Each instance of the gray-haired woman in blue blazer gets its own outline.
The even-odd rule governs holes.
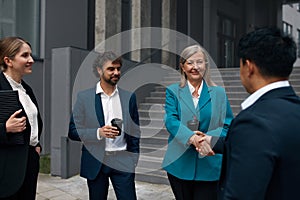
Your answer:
[[[180,60],[181,82],[171,85],[166,89],[165,116],[165,125],[170,135],[168,141],[168,147],[162,165],[167,172],[169,181],[175,196],[177,200],[210,199],[208,200],[217,199],[217,185],[219,178],[222,159],[222,155],[218,154],[211,156],[204,157],[200,155],[196,149],[197,143],[201,141],[202,133],[215,136],[225,136],[233,116],[225,91],[222,87],[217,86],[209,79],[209,60],[206,51],[198,45],[194,45],[186,48],[182,52]],[[195,130],[191,130],[188,126],[190,119],[199,122]]]

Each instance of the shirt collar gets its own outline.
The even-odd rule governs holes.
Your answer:
[[[192,95],[195,90],[194,85],[193,87],[189,81],[187,81],[189,89]],[[202,79],[201,84],[198,91],[198,96],[199,98],[203,87],[203,81]]]
[[[5,73],[4,74],[5,76],[13,89],[21,89],[22,91],[26,91],[25,90],[22,85],[22,84],[17,82],[10,77],[10,76]]]
[[[98,81],[96,85],[96,94],[104,94],[108,96],[104,91],[100,84],[100,81]],[[116,93],[118,93],[118,88],[117,85],[114,91],[110,96],[112,96]]]
[[[242,110],[246,109],[247,108],[254,104],[260,97],[269,91],[277,88],[286,87],[290,86],[289,82],[287,80],[285,81],[280,81],[269,84],[261,88],[252,94],[241,104]]]

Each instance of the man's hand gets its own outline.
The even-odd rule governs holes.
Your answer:
[[[215,155],[215,154],[211,147],[211,139],[212,137],[207,135],[202,132],[198,131],[195,131],[195,135],[196,134],[193,139],[193,143],[191,143],[195,146],[196,150],[197,151],[203,156],[210,156]]]
[[[119,132],[117,128],[117,127],[112,126],[108,125],[106,125],[104,126],[99,129],[99,133],[100,137],[102,137],[114,139],[116,138],[117,135],[118,137]]]

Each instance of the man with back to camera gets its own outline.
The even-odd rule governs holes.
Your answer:
[[[219,199],[226,200],[231,199],[254,200],[267,199],[276,200],[295,199],[298,195],[298,180],[300,180],[300,158],[296,151],[300,144],[300,99],[295,93],[288,80],[293,68],[293,65],[296,59],[296,43],[288,36],[283,35],[279,29],[275,28],[261,28],[245,35],[239,42],[238,53],[240,60],[240,75],[241,81],[247,92],[251,94],[242,104],[242,110],[231,123],[228,133],[226,138],[212,138],[211,144],[215,144],[213,150],[218,153],[224,151],[221,175],[219,185]],[[207,147],[203,146],[198,148],[201,154],[213,153]]]
[[[139,119],[135,95],[116,86],[120,78],[122,61],[120,57],[118,57],[112,52],[105,52],[98,55],[93,66],[93,70],[96,76],[100,77],[100,80],[95,87],[78,93],[77,100],[74,106],[72,116],[70,122],[68,136],[73,140],[82,141],[83,143],[81,162],[81,170],[80,175],[86,178],[89,191],[89,198],[92,200],[102,200],[107,199],[109,184],[110,179],[114,188],[117,199],[132,200],[136,199],[135,182],[134,183],[135,173],[135,168],[138,161],[139,151],[139,140],[140,136]],[[112,125],[113,119],[121,119],[122,124],[118,128]]]

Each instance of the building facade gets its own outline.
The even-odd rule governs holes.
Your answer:
[[[266,26],[276,26],[291,32],[299,46],[300,38],[299,1],[293,0],[159,0],[23,0],[0,0],[0,37],[15,35],[23,37],[31,43],[35,60],[33,74],[25,79],[32,85],[38,99],[45,126],[42,141],[44,148],[44,154],[51,154],[51,172],[56,175],[61,175],[62,155],[62,138],[67,136],[68,119],[72,108],[72,89],[78,68],[88,52],[100,43],[116,34],[136,28],[147,27],[157,27],[171,29],[191,37],[206,49],[219,68],[225,68],[238,67],[239,63],[235,51],[240,36],[257,27]],[[158,38],[146,38],[139,34],[133,35],[126,41],[119,41],[118,46],[130,46],[137,50],[128,53],[123,57],[137,62],[162,63],[176,68],[176,56],[168,52],[155,49],[141,49],[142,43],[148,40],[157,40],[163,45],[172,45],[164,42],[168,36],[162,33]],[[296,64],[300,66],[299,59]],[[54,61],[54,57],[59,59]],[[292,8],[289,4],[293,4]]]
[[[282,26],[285,33],[291,35],[294,39],[297,44],[298,48],[297,55],[297,60],[295,64],[295,66],[300,66],[300,2],[296,3],[287,4],[283,5],[283,24]]]

